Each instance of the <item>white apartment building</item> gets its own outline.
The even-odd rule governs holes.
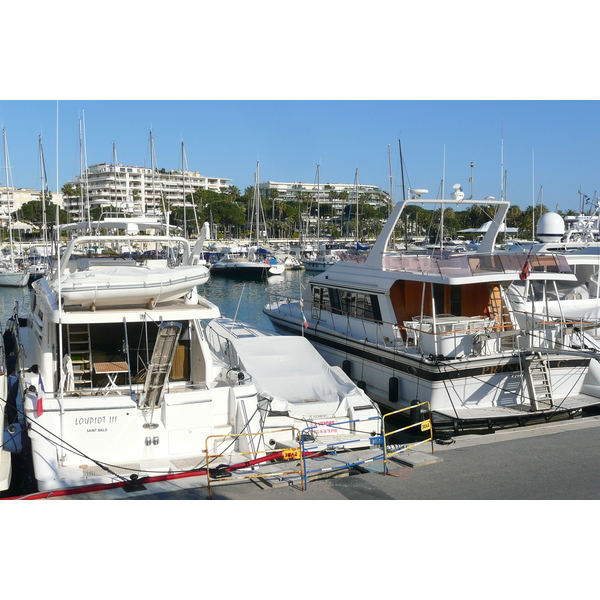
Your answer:
[[[299,182],[282,182],[269,181],[259,183],[260,198],[269,198],[271,190],[276,190],[278,201],[295,201],[302,199],[332,204],[335,213],[340,213],[347,204],[355,204],[357,194],[359,199],[365,199],[367,203],[375,207],[389,205],[389,194],[374,185],[358,184],[327,183],[323,184]]]
[[[167,209],[183,206],[184,197],[199,189],[209,190],[219,192],[230,185],[231,179],[202,176],[199,172],[154,170],[150,168],[99,163],[88,167],[83,175],[77,177],[75,181],[68,182],[77,195],[64,197],[64,208],[70,213],[72,220],[79,220],[86,217],[88,201],[90,209],[97,207],[112,207],[129,212],[157,214]]]
[[[18,210],[25,204],[32,201],[42,201],[42,192],[31,188],[16,188],[12,187],[0,186],[0,218],[3,222],[8,219],[9,203],[10,201],[10,212],[13,213]],[[45,201],[48,208],[53,204],[63,207],[63,195],[59,192],[45,192]]]

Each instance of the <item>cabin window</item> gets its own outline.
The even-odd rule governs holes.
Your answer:
[[[381,312],[377,295],[317,286],[313,286],[313,307],[318,309],[332,312],[334,314],[345,314],[350,316],[372,320],[381,321]]]

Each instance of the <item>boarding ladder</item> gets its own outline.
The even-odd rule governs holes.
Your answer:
[[[175,322],[167,322],[160,325],[152,356],[151,362],[148,368],[144,389],[139,400],[138,408],[149,408],[153,409],[161,406],[164,394],[165,386],[168,380],[182,325]]]
[[[69,324],[67,328],[68,351],[73,367],[73,377],[75,389],[84,389],[92,387],[92,367],[91,360],[92,358],[90,332],[90,328],[89,324]]]
[[[536,352],[525,358],[524,373],[527,383],[531,406],[532,411],[545,410],[553,408],[553,396],[547,357],[543,356],[541,352]]]
[[[495,321],[495,327],[504,330],[513,328],[513,318],[510,310],[503,296],[501,288],[497,283],[489,284],[489,305],[490,315]]]
[[[501,350],[512,350],[514,343],[514,318],[509,303],[506,302],[500,285],[496,283],[488,284],[489,294],[489,307],[490,317],[494,319],[494,330],[499,332],[501,339]]]

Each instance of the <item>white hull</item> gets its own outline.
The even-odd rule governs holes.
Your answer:
[[[361,382],[368,396],[390,411],[410,407],[414,400],[430,402],[431,410],[435,413],[460,415],[460,419],[478,418],[477,410],[486,409],[497,409],[497,416],[508,410],[525,412],[531,410],[531,399],[521,372],[520,360],[512,349],[504,352],[497,351],[498,342],[490,338],[480,356],[465,356],[459,361],[439,361],[423,355],[420,348],[407,352],[398,352],[392,344],[369,344],[341,335],[346,318],[339,316],[336,325],[319,323],[317,328],[309,317],[309,327],[303,329],[298,305],[283,306],[268,305],[264,310],[278,331],[287,334],[294,333],[306,336],[329,364],[345,368],[356,382]],[[569,359],[563,356],[552,363],[551,374],[555,401],[583,393],[582,384],[596,381],[591,374],[585,379],[590,361],[588,357],[575,355]],[[393,377],[398,380],[397,397],[390,396],[390,381]],[[367,332],[367,338],[376,340],[376,334]],[[592,403],[600,403],[597,398]]]
[[[11,453],[5,449],[3,445],[0,449],[0,491],[4,491],[8,489],[10,485],[12,473],[11,462]],[[6,429],[9,424],[7,419],[6,410],[7,405],[6,400],[8,391],[6,369],[0,375],[0,426],[2,435],[6,435]],[[2,357],[5,353],[1,350],[0,354]],[[0,438],[0,442],[4,443],[3,438]]]
[[[230,276],[235,278],[246,279],[256,279],[260,280],[272,275],[279,275],[283,273],[285,269],[284,265],[279,263],[274,265],[267,262],[265,263],[250,261],[240,261],[217,262],[211,268],[211,272],[216,275]]]
[[[0,271],[0,287],[23,287],[27,286],[29,279],[29,273],[22,271]]]

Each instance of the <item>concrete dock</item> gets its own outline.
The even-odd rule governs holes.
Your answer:
[[[432,454],[430,444],[420,445],[417,450],[398,455],[389,462],[388,475],[383,475],[383,461],[377,459],[350,472],[345,471],[329,478],[310,481],[304,491],[297,483],[273,482],[261,479],[230,480],[211,485],[212,500],[543,500],[585,500],[600,499],[600,415],[526,427],[502,430],[483,435],[463,435],[452,438],[451,443],[434,443]],[[187,500],[209,499],[205,481],[189,479],[170,482],[138,491],[126,492],[116,489],[113,495],[82,494],[68,499]]]

